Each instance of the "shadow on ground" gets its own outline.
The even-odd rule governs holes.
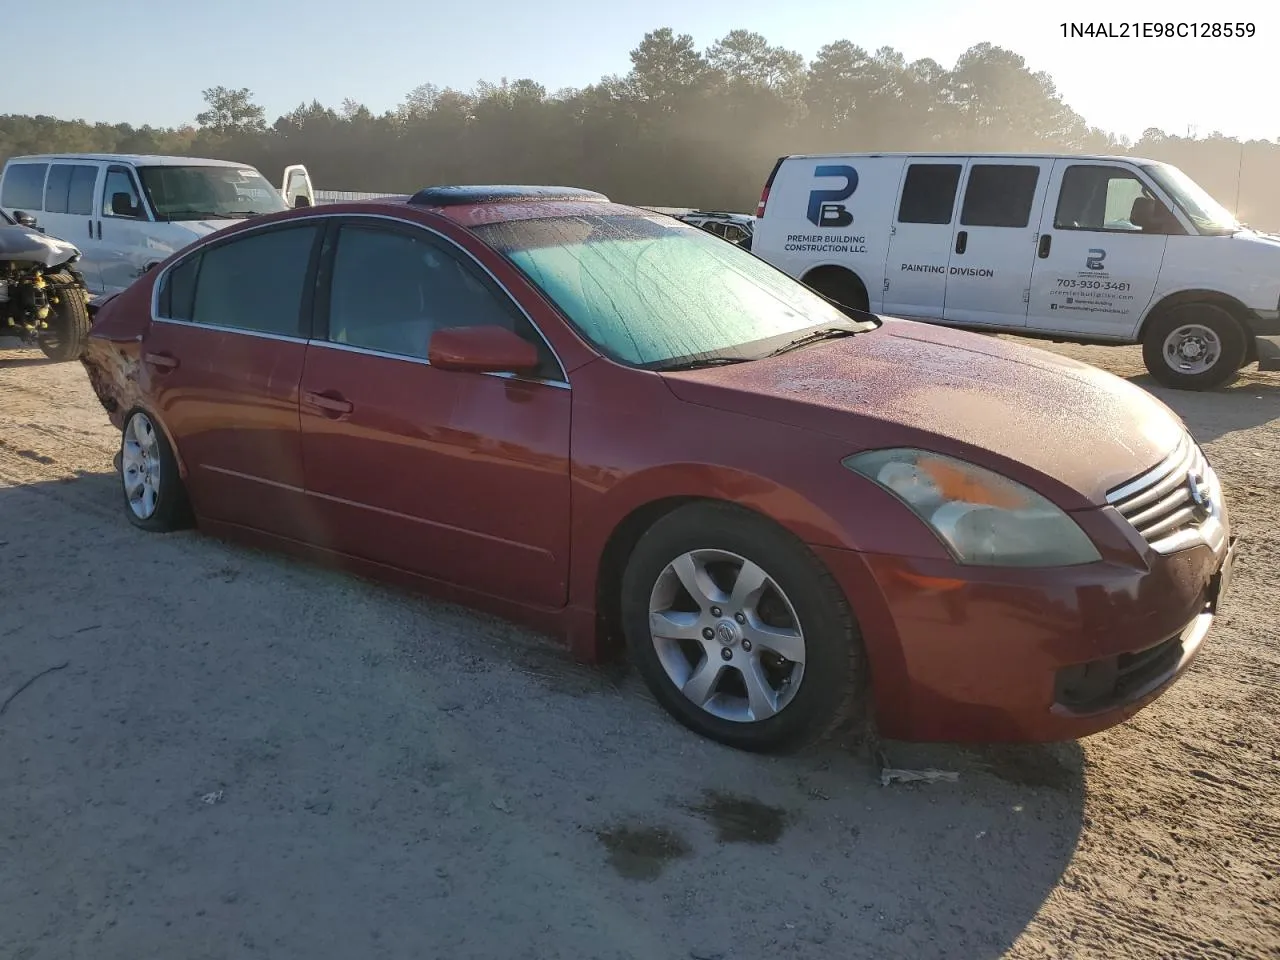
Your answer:
[[[832,746],[791,758],[748,755],[699,738],[668,719],[632,676],[577,664],[545,637],[463,609],[188,532],[164,536],[138,532],[123,517],[113,474],[0,488],[0,561],[7,587],[0,613],[0,698],[59,662],[14,697],[0,721],[0,955],[64,956],[89,943],[97,960],[143,956],[241,956],[266,947],[273,957],[409,956],[428,941],[453,958],[478,957],[999,957],[1008,950],[1057,884],[1075,850],[1083,819],[1083,758],[1078,746],[973,749],[889,744],[891,764],[956,771],[957,781],[883,786],[868,756]]]
[[[1250,429],[1280,419],[1280,380],[1271,375],[1246,370],[1232,383],[1213,391],[1182,391],[1163,387],[1147,374],[1130,376],[1129,381],[1155,395],[1182,417],[1201,444],[1212,442],[1230,433]]]

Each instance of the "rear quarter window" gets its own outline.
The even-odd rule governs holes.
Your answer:
[[[25,211],[43,211],[43,199],[44,183],[48,165],[43,163],[15,163],[8,166],[4,172],[3,183],[0,187],[0,205],[8,209],[19,209]]]

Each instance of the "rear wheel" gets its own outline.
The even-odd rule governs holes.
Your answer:
[[[190,521],[190,511],[185,488],[179,473],[176,458],[166,438],[144,411],[136,409],[126,421],[122,434],[119,466],[126,517],[137,527],[152,532],[167,532],[187,526]]]
[[[753,513],[730,505],[702,503],[682,507],[658,521],[638,542],[623,576],[622,617],[631,660],[660,704],[685,726],[709,738],[744,750],[769,751],[795,747],[827,736],[860,707],[864,675],[862,645],[843,594],[817,558],[792,535]]]
[[[55,362],[65,362],[79,358],[86,344],[91,323],[88,311],[86,293],[72,274],[61,272],[46,276],[51,296],[56,298],[58,303],[52,304],[53,321],[39,339],[40,348],[47,358]]]
[[[869,299],[865,286],[855,274],[843,268],[829,266],[816,268],[803,278],[803,282],[812,289],[844,306],[865,312],[869,310]]]
[[[1212,303],[1187,303],[1168,309],[1153,320],[1143,337],[1143,357],[1147,369],[1158,382],[1171,388],[1187,390],[1208,390],[1221,386],[1231,380],[1246,362],[1248,343],[1243,327],[1227,309]]]

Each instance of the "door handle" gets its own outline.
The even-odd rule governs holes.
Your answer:
[[[94,222],[91,218],[88,222],[88,229],[90,238],[93,239],[94,235]]]
[[[174,369],[179,366],[179,360],[171,355],[163,353],[149,353],[144,354],[144,361],[162,372]]]
[[[1038,256],[1043,259],[1048,257],[1051,249],[1051,234],[1045,234],[1041,236],[1038,247]]]
[[[967,247],[967,231],[961,230],[956,235],[955,252],[958,254],[964,254]]]
[[[338,417],[352,412],[354,408],[352,403],[339,395],[310,392],[305,392],[304,398],[307,403],[320,409],[328,416]]]

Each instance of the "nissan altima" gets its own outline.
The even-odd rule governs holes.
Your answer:
[[[1179,418],[1148,392],[1090,366],[1007,341],[846,309],[706,231],[572,187],[429,187],[414,195],[280,212],[222,230],[180,251],[98,307],[83,364],[122,441],[118,461],[122,515],[139,528],[162,533],[193,522],[208,533],[273,547],[459,600],[561,637],[577,657],[595,661],[623,647],[663,708],[693,731],[753,751],[793,747],[870,716],[888,738],[967,741],[1076,739],[1123,721],[1165,691],[1198,656],[1230,578],[1234,540],[1217,475]]]

